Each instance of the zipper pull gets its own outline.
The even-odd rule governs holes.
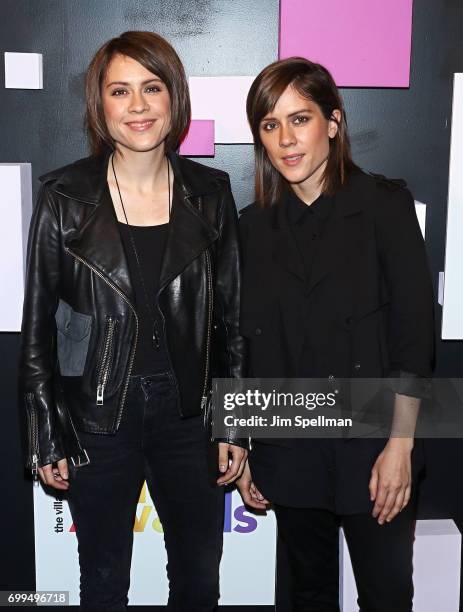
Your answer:
[[[153,324],[153,330],[152,337],[153,345],[156,349],[160,349],[160,345],[159,334],[156,319]]]
[[[207,396],[202,396],[201,403],[201,410],[203,413],[203,419],[204,427],[207,427],[207,422],[209,414],[207,409],[206,411],[207,405]]]
[[[32,477],[34,485],[34,486],[38,486],[39,484],[38,469],[38,457],[35,453],[32,456]]]
[[[104,390],[104,386],[101,384],[100,383],[97,387],[97,397],[96,404],[99,406],[103,405]]]

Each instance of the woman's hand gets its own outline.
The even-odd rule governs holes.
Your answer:
[[[231,444],[220,442],[219,447],[218,465],[219,471],[224,475],[217,479],[217,485],[226,485],[231,483],[235,480],[240,477],[243,471],[247,457],[247,450],[239,446]],[[231,456],[232,460],[229,465],[229,453]]]
[[[265,510],[270,503],[263,496],[253,483],[250,468],[247,460],[241,477],[235,482],[245,504],[253,508],[261,510]]]
[[[371,500],[376,502],[371,515],[378,519],[378,523],[382,525],[385,521],[389,522],[409,503],[411,492],[411,452],[413,448],[413,438],[390,438],[385,447],[378,457],[372,470],[372,474],[369,485]]]
[[[54,464],[48,464],[38,468],[38,472],[41,479],[44,484],[60,490],[67,490],[69,486],[68,478],[69,476],[67,459],[63,458]]]

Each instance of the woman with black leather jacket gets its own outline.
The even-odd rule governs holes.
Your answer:
[[[246,454],[230,430],[228,439],[221,442],[211,471],[209,437],[205,424],[212,375],[241,377],[244,346],[238,331],[240,277],[236,211],[227,174],[179,157],[175,152],[190,120],[190,101],[184,69],[173,48],[158,35],[146,32],[127,32],[101,46],[89,66],[86,83],[87,124],[94,155],[41,177],[42,185],[30,229],[23,319],[20,379],[29,425],[29,465],[45,485],[66,492],[78,536],[82,608],[126,609],[135,512],[142,484],[145,478],[162,522],[168,558],[169,610],[213,610],[219,598],[218,572],[222,548],[223,486],[240,475]],[[110,506],[111,520],[97,509]]]
[[[433,295],[423,238],[417,220],[413,198],[402,182],[362,172],[351,159],[343,101],[329,72],[322,66],[301,58],[289,58],[266,67],[254,81],[247,98],[247,111],[256,147],[256,202],[244,210],[240,220],[243,251],[243,284],[240,329],[249,342],[249,376],[260,378],[295,378],[320,379],[337,392],[346,380],[390,378],[394,422],[383,438],[356,438],[340,429],[338,439],[317,437],[302,439],[255,439],[244,474],[237,483],[246,503],[264,509],[269,499],[273,502],[280,536],[290,565],[293,610],[339,612],[339,526],[343,527],[354,570],[362,612],[410,612],[413,604],[412,552],[417,480],[425,459],[420,440],[413,440],[417,416],[432,368],[434,342]],[[408,429],[395,429],[401,418]]]

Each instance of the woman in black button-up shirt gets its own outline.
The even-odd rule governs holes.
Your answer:
[[[419,383],[431,374],[433,358],[433,296],[423,240],[416,217],[413,198],[402,182],[364,173],[351,160],[343,103],[331,75],[321,66],[301,58],[292,58],[269,65],[255,80],[248,95],[247,112],[255,142],[256,164],[256,202],[243,211],[241,222],[244,260],[241,329],[249,344],[249,376],[261,378],[322,378],[334,385],[337,379],[393,377],[396,382],[394,401],[395,415],[406,414],[411,428],[409,436],[369,439],[290,439],[254,440],[248,467],[238,484],[244,499],[251,506],[262,509],[272,500],[291,569],[294,610],[338,611],[338,528],[342,524],[350,551],[362,611],[409,612],[412,608],[412,544],[416,482],[422,466],[422,446],[412,437],[419,408]]]

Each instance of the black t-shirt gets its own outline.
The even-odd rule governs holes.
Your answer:
[[[164,372],[170,369],[169,361],[162,317],[157,306],[157,297],[161,267],[168,231],[168,224],[153,226],[128,226],[124,223],[118,222],[121,236],[128,264],[131,281],[135,297],[135,304],[139,320],[139,329],[137,347],[131,375],[147,375],[159,372]],[[150,306],[148,306],[129,232],[132,232],[141,268],[144,283]],[[153,316],[155,321],[157,342],[153,341]]]

